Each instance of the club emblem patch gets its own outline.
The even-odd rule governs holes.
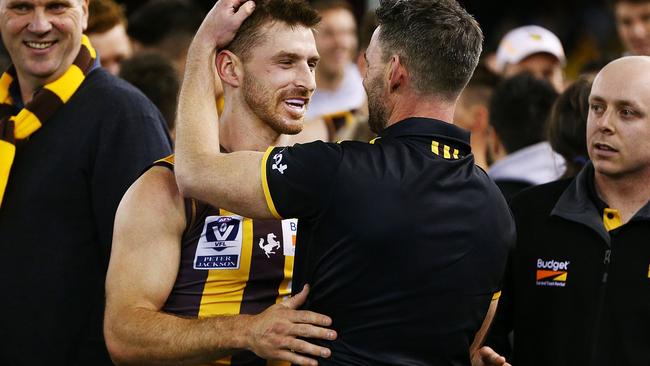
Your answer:
[[[204,227],[197,248],[194,261],[194,269],[201,270],[226,269],[239,269],[242,247],[242,217],[238,216],[208,216],[205,221]]]

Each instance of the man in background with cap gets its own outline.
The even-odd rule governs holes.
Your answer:
[[[564,88],[564,76],[563,69],[566,59],[562,44],[558,37],[550,31],[542,27],[534,25],[529,25],[513,29],[504,36],[499,45],[496,56],[495,66],[497,72],[506,78],[525,72],[529,72],[537,78],[547,80],[560,93]]]

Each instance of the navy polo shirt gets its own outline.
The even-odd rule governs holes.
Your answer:
[[[319,365],[469,365],[469,347],[483,320],[492,297],[499,289],[509,246],[515,241],[514,225],[508,208],[500,192],[484,171],[475,166],[469,143],[469,133],[451,124],[426,118],[408,118],[389,127],[370,143],[348,142],[337,144],[316,142],[288,147],[270,148],[263,157],[262,180],[269,209],[279,218],[299,218],[293,285],[294,294],[306,284],[312,285],[310,295],[303,308],[331,316],[339,338],[332,342],[314,341],[332,349],[332,358],[319,360]]]

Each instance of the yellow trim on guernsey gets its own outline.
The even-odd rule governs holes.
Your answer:
[[[502,292],[501,291],[497,291],[499,292],[494,293],[492,297],[492,301],[497,300],[501,297]]]
[[[271,145],[266,151],[263,156],[261,164],[261,176],[262,186],[267,205],[270,211],[275,218],[279,220],[283,219],[277,211],[271,196],[268,183],[266,167],[268,158],[271,152],[275,147]]]

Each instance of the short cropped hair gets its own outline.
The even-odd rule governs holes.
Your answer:
[[[159,53],[153,52],[145,52],[136,55],[124,61],[121,66],[119,76],[139,89],[152,101],[160,111],[166,121],[170,131],[174,129],[178,93],[180,88],[180,81],[177,73],[173,65],[169,59]]]
[[[263,25],[276,21],[285,23],[292,27],[299,25],[311,28],[315,27],[319,23],[321,18],[315,10],[304,0],[255,0],[256,6],[254,12],[243,23],[239,29],[234,39],[224,48],[234,53],[243,59],[248,58],[250,50],[256,47],[259,43],[263,42],[265,35],[262,29]]]
[[[85,34],[100,34],[108,31],[120,24],[126,25],[126,19],[123,7],[119,5],[113,0],[91,0],[88,9],[89,11],[88,24]]]
[[[423,94],[434,94],[450,100],[455,99],[466,85],[479,61],[482,49],[483,35],[479,25],[473,17],[455,0],[382,0],[376,12],[380,29],[379,40],[386,60],[394,54],[398,54],[409,72],[415,90]]]
[[[553,87],[548,81],[538,79],[528,73],[523,73],[505,80],[497,86],[490,101],[489,110],[489,123],[494,128],[507,152],[511,153],[544,140],[545,125],[554,102],[557,97],[557,93]]]
[[[568,87],[557,99],[553,105],[547,127],[546,135],[551,147],[565,159],[567,167],[564,177],[571,177],[576,175],[585,163],[588,156],[586,138],[586,127],[589,110],[589,105],[588,101],[591,89],[592,83],[589,79],[582,77]]]

